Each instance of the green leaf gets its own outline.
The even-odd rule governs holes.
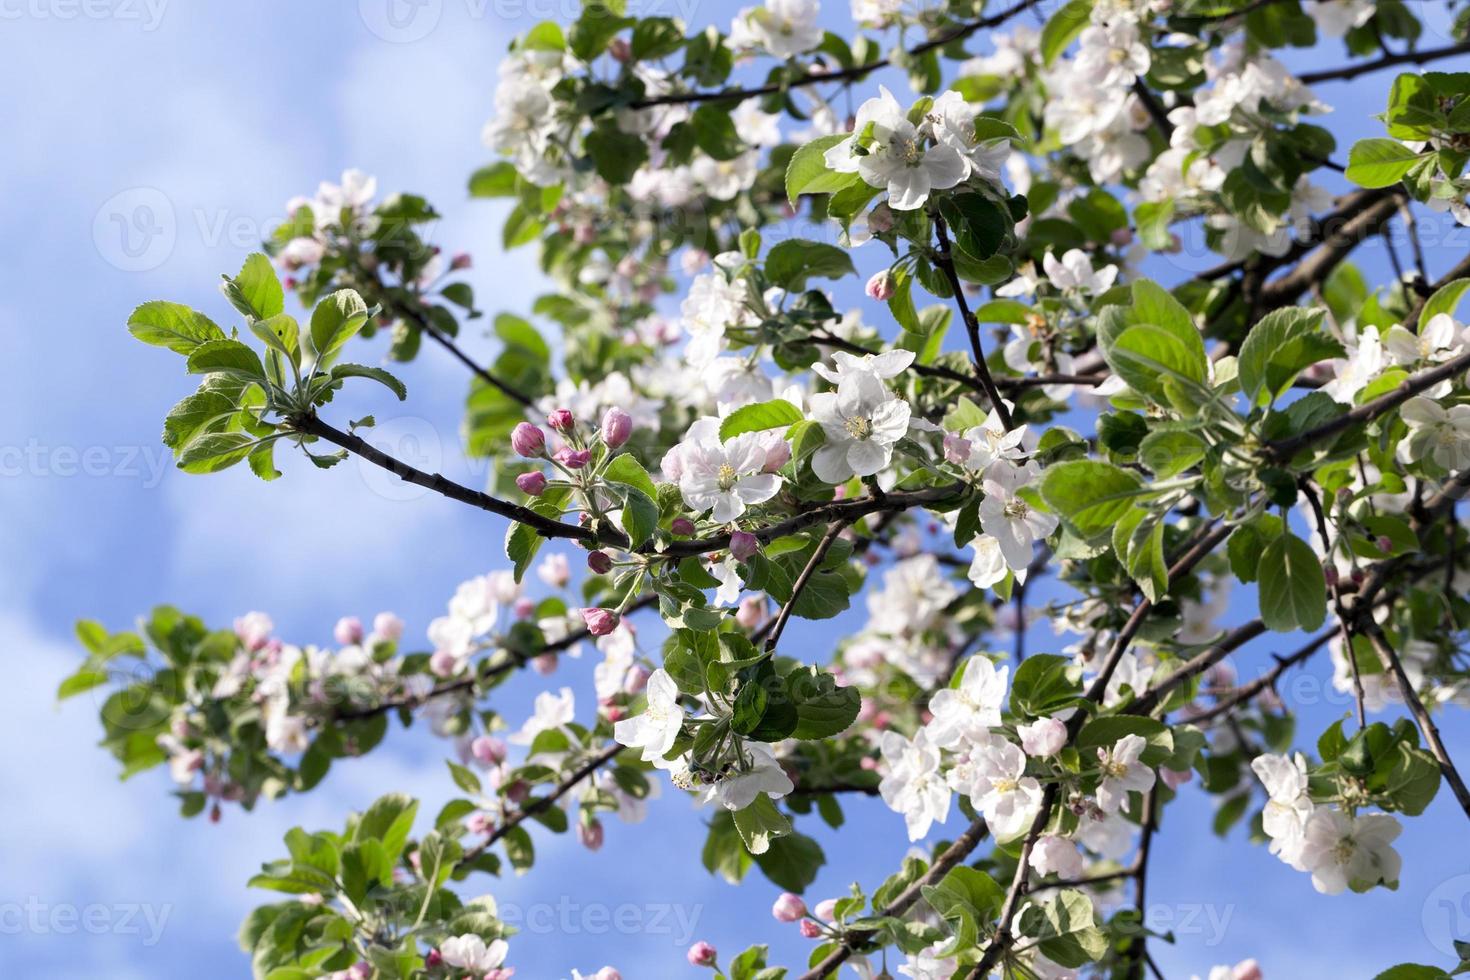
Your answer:
[[[1326,617],[1326,590],[1325,577],[1319,559],[1308,543],[1285,529],[1282,534],[1268,544],[1262,552],[1257,573],[1261,617],[1266,626],[1274,631],[1315,630],[1321,626]]]
[[[508,161],[501,161],[481,168],[474,172],[469,181],[469,192],[472,197],[485,198],[512,197],[516,195],[517,172],[513,164]]]
[[[205,433],[194,439],[180,451],[175,454],[178,468],[190,473],[212,473],[231,467],[248,457],[257,443],[256,437],[244,432]]]
[[[1238,367],[1241,389],[1251,404],[1270,403],[1289,387],[1302,370],[1324,359],[1343,356],[1343,347],[1336,340],[1320,332],[1320,325],[1325,315],[1325,310],[1288,307],[1268,313],[1250,330],[1240,348]]]
[[[1132,507],[1134,501],[1144,490],[1140,480],[1130,472],[1104,462],[1093,460],[1072,460],[1053,465],[1045,470],[1040,487],[1042,498],[1076,529],[1083,538],[1091,538],[1110,531],[1115,523]]]
[[[856,174],[838,173],[828,169],[824,157],[827,150],[847,139],[849,134],[830,134],[804,144],[792,156],[785,173],[785,185],[788,202],[794,206],[799,195],[804,194],[831,193],[842,189],[860,178]]]
[[[1167,591],[1169,582],[1163,547],[1163,524],[1158,515],[1144,507],[1134,505],[1120,518],[1113,528],[1112,541],[1115,553],[1141,591],[1150,602],[1157,603]]]
[[[833,737],[845,731],[855,720],[861,705],[861,697],[856,687],[838,685],[832,675],[820,671],[815,667],[801,667],[784,677],[786,693],[795,704],[797,716],[796,728],[790,733],[790,737],[807,740]]]
[[[369,314],[368,308],[356,290],[341,289],[322,299],[313,311],[310,328],[310,339],[319,362],[327,362],[364,326]]]
[[[226,339],[222,330],[205,315],[180,304],[162,301],[151,301],[141,305],[129,316],[128,327],[134,337],[148,344],[164,347],[177,353],[189,355],[199,346],[210,341]]]
[[[1159,478],[1168,478],[1183,472],[1198,463],[1204,458],[1207,448],[1203,439],[1194,432],[1178,429],[1164,429],[1151,432],[1142,439],[1137,448],[1139,461]]]
[[[186,369],[193,374],[220,374],[247,381],[264,383],[266,379],[264,369],[258,355],[249,346],[235,340],[216,340],[200,344],[189,356]]]
[[[1371,138],[1356,142],[1350,152],[1346,177],[1363,188],[1382,188],[1398,183],[1424,155],[1415,153],[1397,140],[1385,138]]]
[[[950,870],[938,884],[920,888],[925,900],[950,926],[953,936],[943,952],[955,952],[973,946],[979,937],[982,924],[987,926],[998,915],[1005,898],[1005,890],[985,872],[963,865]]]
[[[836,280],[856,272],[848,251],[833,245],[800,239],[791,239],[779,243],[770,249],[765,262],[765,273],[770,282],[791,292],[798,292],[804,289],[808,278],[814,276]]]
[[[1048,19],[1042,30],[1039,46],[1043,64],[1050,65],[1056,58],[1090,22],[1093,5],[1092,0],[1072,0]]]
[[[728,106],[709,103],[697,108],[690,119],[697,145],[705,154],[718,161],[732,160],[746,151],[747,147],[738,134]]]
[[[1050,713],[1056,708],[1082,693],[1079,671],[1074,669],[1070,658],[1051,654],[1034,654],[1028,657],[1015,669],[1010,696],[1010,708],[1014,714],[1027,718],[1039,717]]]
[[[603,471],[604,478],[611,482],[634,488],[653,500],[658,500],[658,490],[653,480],[636,457],[629,453],[623,453],[613,459]]]
[[[1439,288],[1426,302],[1419,316],[1419,323],[1427,325],[1436,315],[1447,314],[1453,318],[1464,294],[1470,287],[1470,277],[1454,280]]]
[[[610,124],[597,127],[584,138],[584,145],[591,157],[598,175],[611,184],[618,185],[626,184],[648,157],[648,148],[644,138],[622,132]]]
[[[792,425],[803,420],[804,416],[792,403],[783,399],[775,399],[744,406],[732,412],[722,420],[719,433],[722,442],[727,441],[737,435],[747,432],[761,431]]]
[[[789,821],[776,807],[766,793],[759,793],[749,806],[733,813],[734,824],[748,851],[753,855],[762,855],[769,850],[773,841],[792,833],[792,827]]]
[[[512,561],[514,580],[519,583],[544,540],[530,525],[514,521],[508,530],[505,547],[507,557]]]
[[[381,368],[350,363],[336,364],[332,369],[333,378],[362,377],[377,381],[392,391],[400,401],[405,400],[407,395],[407,390],[402,381],[389,372]]]
[[[247,257],[239,274],[232,279],[227,276],[222,277],[221,291],[230,303],[242,314],[253,319],[268,319],[283,312],[284,306],[284,291],[268,258],[263,253],[253,253]]]
[[[622,528],[628,536],[633,548],[638,548],[650,538],[657,526],[659,510],[655,500],[639,489],[628,487],[621,515]]]

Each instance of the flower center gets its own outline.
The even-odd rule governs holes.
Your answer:
[[[1029,508],[1026,502],[1022,499],[1018,497],[1012,497],[1004,506],[1003,512],[1006,517],[1013,520],[1025,518],[1029,512]]]
[[[717,478],[719,489],[724,492],[730,491],[734,486],[737,480],[737,473],[734,467],[728,463],[724,463],[719,467]]]
[[[992,783],[993,789],[997,792],[1003,794],[1009,794],[1015,792],[1018,788],[1018,780],[1011,778],[1002,778]]]
[[[1345,865],[1350,862],[1357,846],[1355,841],[1351,838],[1342,838],[1334,847],[1332,852],[1334,859],[1338,864]]]
[[[869,418],[858,416],[846,418],[845,425],[846,429],[850,436],[857,440],[867,440],[873,433],[873,424]]]
[[[904,163],[909,166],[918,166],[923,160],[925,153],[923,141],[916,136],[900,138],[895,140],[897,150]]]
[[[1110,760],[1102,764],[1101,768],[1106,776],[1120,779],[1126,776],[1128,772],[1128,768],[1126,764]]]

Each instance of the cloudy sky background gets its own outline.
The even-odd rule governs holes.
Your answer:
[[[382,189],[422,192],[447,215],[434,239],[477,260],[471,279],[488,308],[524,311],[541,287],[530,251],[500,255],[498,206],[465,200],[465,176],[486,159],[478,134],[491,106],[496,64],[510,37],[546,16],[570,16],[572,0],[419,0],[301,4],[270,0],[240,6],[159,0],[3,0],[0,4],[1,219],[8,233],[0,266],[0,335],[7,341],[0,395],[0,623],[8,680],[0,694],[0,960],[14,976],[142,978],[249,975],[233,935],[246,911],[272,897],[243,886],[290,826],[331,827],[387,789],[419,794],[430,814],[452,793],[436,742],[420,729],[395,735],[366,761],[338,766],[320,789],[211,824],[179,819],[163,773],[119,784],[88,697],[56,708],[52,692],[79,659],[70,624],[87,616],[120,630],[155,603],[168,601],[219,625],[250,609],[266,609],[293,642],[327,642],[336,617],[395,610],[416,640],[460,580],[502,565],[503,525],[440,499],[408,493],[352,462],[325,473],[283,457],[286,479],[265,486],[242,469],[206,479],[177,474],[158,438],[163,413],[190,388],[175,357],[132,341],[123,325],[136,304],[159,297],[187,303],[226,323],[231,314],[214,287],[281,217],[285,200],[354,165],[377,175]],[[1235,836],[1224,844],[1206,832],[1212,803],[1192,787],[1166,816],[1149,891],[1153,924],[1178,932],[1179,944],[1153,943],[1154,956],[1172,978],[1255,955],[1270,976],[1369,975],[1403,958],[1449,964],[1449,936],[1470,937],[1470,871],[1461,816],[1446,793],[1399,840],[1406,864],[1400,892],[1319,899],[1307,879]],[[541,833],[534,875],[474,883],[507,905],[570,903],[571,929],[523,934],[511,946],[521,975],[536,980],[616,964],[630,980],[698,974],[683,964],[683,945],[702,937],[730,955],[752,941],[772,944],[775,962],[803,963],[809,944],[767,914],[777,890],[755,872],[738,891],[707,875],[697,861],[704,827],[685,797],[666,793],[643,828],[611,825],[601,854]],[[346,419],[372,410],[402,456],[473,483],[484,471],[461,458],[456,433],[467,379],[458,365],[430,350],[402,373],[412,394],[402,407],[370,391],[332,408]],[[905,853],[901,818],[867,799],[851,802],[843,835],[805,821],[831,859],[810,897],[839,894],[854,879],[872,889]],[[1328,120],[1342,143],[1375,133],[1390,74],[1320,90],[1340,111]],[[625,936],[576,925],[588,904],[675,907],[658,925]],[[496,700],[513,714],[538,690],[570,683],[590,707],[590,663],[583,661],[548,679],[527,674],[502,688]],[[641,10],[727,25],[733,4],[658,0]],[[827,649],[855,617],[792,627],[791,649]],[[1312,734],[1346,709],[1336,696],[1304,699],[1303,727]],[[1453,264],[1467,244],[1430,225],[1433,273]],[[1267,637],[1236,657],[1247,677],[1292,639]],[[1329,690],[1325,658],[1302,672],[1308,692]],[[1058,648],[1045,623],[1033,629],[1030,650]],[[1467,746],[1462,718],[1445,724],[1451,745]],[[472,327],[465,346],[485,356],[494,350]],[[1333,61],[1332,50],[1298,56],[1296,67]],[[1368,248],[1362,264],[1381,275],[1382,249]],[[1242,589],[1233,612],[1243,615],[1255,599]],[[1208,256],[1176,261],[1184,269],[1210,264]],[[831,10],[832,26],[845,30],[845,10]]]

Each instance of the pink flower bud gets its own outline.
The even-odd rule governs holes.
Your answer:
[[[696,528],[693,522],[687,518],[681,517],[674,519],[671,523],[671,530],[675,535],[682,536],[690,536],[696,533]]]
[[[587,560],[588,568],[596,574],[603,575],[611,571],[614,566],[613,559],[602,550],[595,550],[589,553]]]
[[[800,921],[799,929],[800,933],[804,938],[813,939],[818,938],[823,935],[823,930],[819,924],[809,919],[804,919]]]
[[[889,270],[885,270],[876,274],[869,279],[865,288],[866,295],[872,299],[885,302],[893,296],[896,290],[894,280]]]
[[[516,780],[506,787],[503,794],[505,798],[514,803],[519,803],[525,800],[529,796],[530,786],[524,780]]]
[[[972,449],[972,445],[970,441],[954,433],[945,433],[943,437],[943,446],[944,458],[951,463],[962,465],[968,462]]]
[[[887,203],[880,203],[869,212],[868,219],[868,228],[875,234],[882,234],[892,230],[895,221],[895,217],[891,208]]]
[[[607,410],[602,419],[600,430],[603,442],[608,448],[613,449],[619,448],[627,442],[633,430],[633,421],[631,415],[619,408],[614,407]]]
[[[456,254],[451,258],[450,269],[456,271],[463,270],[471,268],[473,263],[472,257],[469,253],[461,252]]]
[[[1019,726],[1018,730],[1023,750],[1027,755],[1037,757],[1046,757],[1057,754],[1066,744],[1067,734],[1065,724],[1054,718],[1042,718],[1030,724]]]
[[[762,467],[763,473],[773,473],[779,471],[791,458],[791,448],[788,442],[784,438],[773,440],[767,450],[765,460]]]
[[[1180,786],[1191,781],[1193,776],[1192,770],[1176,770],[1165,767],[1160,767],[1159,774],[1163,782],[1171,789],[1176,789]]]
[[[573,415],[569,410],[564,408],[552,411],[548,416],[548,425],[555,431],[562,433],[570,432],[574,428],[575,422]]]
[[[608,44],[608,53],[614,60],[625,63],[631,59],[632,54],[630,45],[626,39],[618,37],[612,39]]]
[[[836,899],[825,899],[817,904],[814,910],[815,916],[819,919],[826,922],[835,922],[836,915],[835,911],[836,903]]]
[[[346,646],[356,644],[362,640],[364,633],[361,621],[355,617],[341,617],[335,625],[334,630],[334,639],[340,645]]]
[[[737,530],[731,534],[730,551],[735,558],[740,561],[747,561],[759,551],[760,543],[757,537],[750,532]]]
[[[532,658],[531,665],[534,671],[541,676],[548,676],[555,673],[559,663],[557,655],[550,653],[544,653]]]
[[[635,695],[644,690],[651,675],[648,669],[640,665],[633,665],[625,674],[622,688],[625,693]]]
[[[604,842],[604,829],[601,822],[595,819],[588,822],[580,823],[578,827],[578,835],[580,843],[587,849],[594,852],[599,850]]]
[[[536,604],[534,600],[527,596],[523,596],[516,599],[513,607],[513,611],[516,617],[520,619],[527,619],[535,612]]]
[[[765,611],[764,600],[757,596],[746,596],[741,600],[736,613],[736,621],[743,628],[748,630],[753,629],[765,619]]]
[[[541,471],[533,471],[517,475],[514,482],[520,490],[530,496],[541,496],[549,482],[546,477]]]
[[[1134,236],[1132,229],[1125,227],[1113,230],[1110,235],[1110,243],[1116,247],[1124,247],[1132,243]]]
[[[425,959],[425,966],[430,969],[437,967],[443,963],[442,955],[437,948],[430,950]]]
[[[451,652],[441,650],[432,654],[429,661],[430,672],[441,677],[449,677],[458,671],[459,661]]]
[[[478,762],[487,767],[502,763],[507,758],[508,748],[504,740],[488,735],[481,735],[471,742],[470,749],[472,757]]]
[[[544,453],[545,445],[545,437],[540,428],[527,422],[520,422],[514,428],[511,435],[511,444],[513,449],[518,455],[528,458],[538,458]]]
[[[374,617],[373,624],[373,631],[375,635],[384,640],[395,642],[402,637],[404,626],[403,620],[390,612],[381,612]]]
[[[793,922],[803,919],[807,913],[807,909],[803,900],[795,894],[790,892],[784,892],[777,899],[772,907],[772,915],[779,922]]]
[[[717,960],[717,950],[709,942],[699,941],[690,947],[687,953],[687,961],[694,966],[713,966]]]
[[[1329,588],[1334,588],[1338,585],[1340,574],[1336,566],[1329,564],[1323,568],[1326,583]]]
[[[490,970],[485,974],[483,980],[512,980],[514,973],[514,968],[497,967]]]
[[[619,622],[619,615],[611,610],[600,608],[583,608],[581,613],[588,632],[594,636],[603,636],[611,634],[617,627]]]
[[[577,450],[567,446],[556,451],[552,457],[557,463],[570,470],[578,470],[586,466],[590,460],[592,454],[587,450]]]
[[[490,835],[495,829],[495,818],[493,814],[487,811],[476,811],[466,818],[465,825],[468,832],[474,835]]]
[[[1232,980],[1263,980],[1263,975],[1260,967],[1256,960],[1252,958],[1236,964],[1232,972]]]
[[[1393,543],[1391,538],[1386,535],[1380,535],[1377,539],[1377,543],[1379,550],[1386,554],[1390,553],[1393,549]]]

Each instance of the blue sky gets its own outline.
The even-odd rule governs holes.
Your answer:
[[[87,697],[55,708],[51,692],[78,659],[70,623],[87,616],[121,629],[155,603],[168,601],[220,624],[252,608],[268,610],[291,640],[325,642],[338,615],[396,610],[417,639],[460,579],[500,566],[504,526],[478,513],[400,488],[351,462],[325,474],[287,458],[285,479],[267,487],[242,470],[206,479],[177,474],[158,439],[162,415],[189,387],[175,358],[132,341],[122,324],[138,302],[167,297],[227,317],[215,285],[281,216],[285,200],[354,165],[377,175],[382,189],[423,192],[446,213],[435,240],[476,257],[472,281],[491,307],[523,311],[541,286],[529,251],[499,255],[497,206],[464,200],[465,176],[485,159],[478,133],[490,110],[496,61],[511,36],[543,17],[571,14],[572,0],[363,0],[359,3],[212,5],[171,0],[30,0],[0,3],[1,217],[8,234],[1,248],[0,333],[7,341],[0,398],[1,615],[9,680],[0,697],[0,829],[0,959],[16,976],[139,978],[250,972],[232,937],[246,910],[271,897],[243,886],[290,826],[329,827],[389,788],[420,794],[430,813],[450,794],[439,745],[421,730],[397,734],[369,759],[338,767],[317,791],[212,824],[179,820],[161,773],[118,784]],[[1155,956],[1171,978],[1256,955],[1270,976],[1366,975],[1404,958],[1446,962],[1450,924],[1470,925],[1470,864],[1459,814],[1445,795],[1400,838],[1406,865],[1400,892],[1319,899],[1306,878],[1237,839],[1223,844],[1207,833],[1211,801],[1190,788],[1166,816],[1150,888],[1153,921],[1180,934],[1177,947],[1155,942]],[[570,928],[533,929],[513,942],[514,958],[526,978],[562,977],[611,962],[631,978],[685,976],[682,945],[702,937],[730,954],[750,942],[771,942],[777,962],[804,963],[808,944],[767,914],[777,890],[756,873],[737,891],[700,868],[701,819],[683,797],[667,792],[643,828],[609,825],[606,849],[591,855],[570,839],[542,836],[534,875],[476,883],[504,903],[552,908]],[[412,397],[402,408],[368,393],[339,406],[343,418],[373,410],[401,454],[471,482],[484,473],[461,459],[456,432],[466,379],[459,366],[429,350],[403,373]],[[867,799],[853,802],[841,837],[808,820],[831,860],[810,896],[835,895],[856,879],[872,889],[906,852],[901,818]],[[1341,109],[1327,122],[1343,140],[1374,133],[1389,75],[1322,90]],[[526,675],[498,691],[501,706],[528,705],[534,691],[570,683],[590,706],[589,662],[547,678]],[[590,904],[639,906],[646,928],[625,935],[601,930]],[[661,0],[657,12],[726,25],[734,5]],[[791,648],[825,649],[853,620],[792,626]],[[1346,708],[1339,700],[1302,698],[1303,730],[1313,733]],[[1290,643],[1265,639],[1236,657],[1245,677]],[[1464,241],[1441,238],[1429,256],[1437,272],[1463,254]],[[1030,650],[1056,648],[1046,625],[1035,628]],[[1466,746],[1467,725],[1448,719],[1450,746]],[[1325,660],[1302,673],[1329,692]],[[465,345],[482,354],[492,349],[472,328]],[[1254,598],[1243,590],[1231,613],[1242,616]],[[1365,265],[1379,271],[1384,257],[1367,250]]]

